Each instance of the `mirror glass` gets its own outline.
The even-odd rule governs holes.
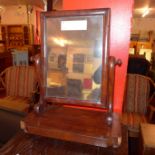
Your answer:
[[[100,103],[101,97],[101,81],[102,77],[101,76],[102,68],[103,34],[103,28],[104,24],[103,15],[95,15],[91,16],[83,16],[67,17],[63,17],[47,18],[45,24],[46,37],[45,37],[47,66],[46,79],[45,83],[46,85],[46,97],[70,98],[80,100],[87,100],[95,102]]]

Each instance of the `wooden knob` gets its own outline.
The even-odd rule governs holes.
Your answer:
[[[121,66],[122,64],[122,60],[121,59],[117,59],[115,63],[115,65]]]

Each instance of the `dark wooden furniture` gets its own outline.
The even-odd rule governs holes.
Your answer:
[[[12,48],[19,48],[25,46],[31,45],[33,42],[33,26],[31,25],[2,25],[1,30],[2,35],[2,39],[5,43],[4,44],[7,49]]]
[[[14,137],[17,132],[21,130],[20,126],[20,122],[25,116],[24,112],[22,115],[22,113],[14,112],[13,110],[9,109],[0,108],[0,125],[1,123],[0,132],[0,144],[6,144],[10,139]]]
[[[43,13],[41,17],[42,29],[42,51],[41,55],[37,55],[33,59],[36,65],[36,71],[38,78],[40,89],[40,98],[39,102],[34,109],[35,111],[28,115],[26,119],[22,123],[22,127],[26,132],[34,134],[58,139],[104,147],[112,146],[118,148],[121,144],[122,135],[121,134],[121,127],[118,115],[113,112],[113,97],[114,89],[115,65],[121,65],[121,60],[116,61],[114,57],[109,57],[108,44],[109,38],[110,16],[110,9],[99,9],[97,10],[57,11]],[[83,85],[85,79],[91,80],[93,84],[85,88]],[[93,108],[97,108],[96,112]],[[60,55],[62,59],[60,62]]]
[[[24,155],[36,155],[40,154],[45,155],[104,155],[128,155],[128,147],[127,143],[128,141],[126,129],[123,126],[122,129],[122,136],[123,140],[121,146],[118,148],[114,148],[110,147],[106,148],[83,144],[72,142],[63,141],[54,139],[37,136],[32,135],[30,134],[26,134],[23,132],[21,132],[18,134],[5,145],[0,149],[0,154],[5,155],[21,154]]]
[[[10,52],[4,51],[6,52],[0,53],[0,72],[1,72],[8,67],[12,65],[12,57],[11,52]]]
[[[87,110],[60,106],[55,106],[48,110],[41,115],[37,117],[35,113],[33,113],[29,114],[22,124],[22,126],[27,133],[35,134],[52,138],[60,139],[87,144],[89,144],[102,147],[109,147],[107,146],[119,147],[121,143],[122,139],[120,123],[119,122],[119,118],[117,114],[113,113],[113,122],[111,126],[108,126],[106,120],[107,115],[106,112],[102,111]]]

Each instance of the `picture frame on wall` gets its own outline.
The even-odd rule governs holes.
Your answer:
[[[76,63],[84,63],[85,61],[85,55],[84,54],[76,53],[78,54],[74,54],[73,57],[73,62]]]
[[[84,71],[84,64],[75,63],[74,65],[73,63],[73,72],[76,73],[83,73]]]
[[[61,53],[58,57],[58,68],[62,70],[64,70],[66,67],[66,55],[62,54]]]

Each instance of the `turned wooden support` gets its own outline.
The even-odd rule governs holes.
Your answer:
[[[38,54],[36,55],[32,57],[31,56],[31,61],[33,61],[35,65],[35,69],[37,77],[38,85],[39,83],[40,94],[44,94],[43,85],[42,70],[42,66],[40,54]],[[38,104],[37,103],[34,107],[34,109],[36,113],[40,113],[44,111],[45,111],[45,107],[46,105],[43,98],[43,95],[40,95],[40,98]]]
[[[107,118],[108,124],[111,124],[112,122],[113,104],[114,93],[114,89],[115,73],[115,69],[116,65],[121,66],[122,62],[120,59],[117,59],[116,61],[115,57],[111,56],[109,58],[109,66],[108,64],[109,68],[109,72],[108,87],[108,95],[109,93],[108,100],[108,114]]]
[[[42,83],[41,72],[41,67],[40,54],[38,54],[36,55],[31,57],[30,59],[33,63],[34,62],[36,74],[37,76],[37,80],[40,88]]]

